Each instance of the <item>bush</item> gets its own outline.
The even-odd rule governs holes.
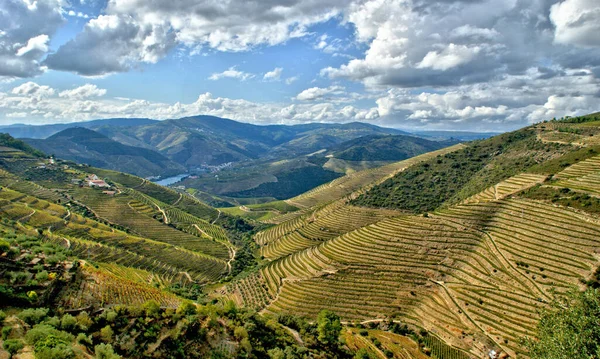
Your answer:
[[[7,252],[10,248],[10,244],[6,241],[2,239],[0,239],[0,253],[2,253]]]
[[[49,275],[47,271],[44,270],[37,273],[35,277],[37,281],[43,282],[47,281],[49,277]]]
[[[9,337],[11,332],[12,332],[12,327],[10,326],[4,326],[1,331],[2,339],[5,340]]]
[[[37,309],[27,309],[18,314],[17,317],[25,322],[30,325],[34,325],[40,323],[48,315],[49,309],[45,308],[39,308]]]
[[[15,354],[20,350],[24,348],[24,344],[21,340],[13,339],[8,339],[10,340],[5,340],[3,344],[3,347],[11,356]]]
[[[92,344],[93,343],[91,338],[85,334],[83,333],[79,333],[77,336],[76,341],[79,345],[80,344],[88,346],[91,346]]]
[[[106,326],[100,330],[100,334],[103,341],[109,343],[111,342],[113,337],[114,333],[111,327],[107,325],[108,326]]]
[[[61,323],[60,325],[61,329],[68,331],[74,331],[77,327],[77,322],[76,318],[71,315],[67,313],[61,318]]]
[[[117,359],[122,358],[117,354],[115,353],[113,348],[112,345],[108,344],[100,344],[95,346],[95,353],[96,359]]]
[[[3,323],[7,316],[5,312],[1,310],[0,311],[0,323]]]

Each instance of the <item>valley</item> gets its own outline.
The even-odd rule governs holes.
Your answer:
[[[8,317],[4,325],[12,328],[7,338],[15,339],[52,319],[45,313],[37,324],[18,318],[23,308],[47,307],[61,315],[103,313],[86,328],[76,327],[95,345],[106,344],[125,357],[165,356],[176,344],[194,349],[198,358],[219,352],[228,357],[274,357],[277,348],[291,348],[325,358],[350,358],[362,352],[374,358],[483,358],[495,353],[506,359],[530,356],[525,340],[536,336],[541,313],[558,297],[593,285],[600,262],[600,146],[595,139],[600,135],[600,114],[538,123],[510,133],[458,144],[423,142],[434,147],[417,149],[404,157],[339,173],[322,184],[305,181],[311,187],[299,195],[292,191],[279,198],[259,184],[248,198],[191,189],[189,177],[176,184],[185,188],[168,188],[138,176],[41,153],[26,143],[5,135],[0,144],[0,233],[2,237],[2,302]],[[339,160],[379,161],[383,158],[370,156],[389,149],[390,153],[405,145],[389,140],[397,136],[366,136],[333,150],[346,153]],[[332,344],[317,333],[327,320],[339,322],[340,344]],[[138,317],[155,326],[152,333],[134,325]],[[71,347],[84,353],[94,346],[84,342]],[[322,165],[331,159],[316,160],[312,155],[301,160]],[[190,334],[204,327],[206,338]],[[124,322],[106,316],[121,312]]]

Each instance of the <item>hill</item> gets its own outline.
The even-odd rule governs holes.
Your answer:
[[[103,168],[127,172],[144,177],[156,175],[162,175],[167,176],[181,173],[185,171],[184,167],[174,162],[157,152],[147,149],[124,145],[92,130],[80,127],[66,129],[45,139],[24,139],[28,144],[42,151],[60,158]]]
[[[44,139],[68,128],[79,127],[89,128],[92,129],[106,126],[123,127],[147,125],[157,121],[155,120],[139,118],[115,118],[113,119],[105,119],[72,123],[41,125],[35,125],[15,124],[7,126],[0,126],[0,132],[8,133],[16,138],[23,138]]]
[[[452,143],[444,142],[431,141],[416,137],[401,135],[391,136],[369,135],[350,140],[335,146],[328,148],[334,158],[350,161],[400,161],[424,153],[436,150],[447,146]]]
[[[541,123],[521,130],[465,145],[415,161],[377,180],[359,181],[351,188],[346,188],[353,176],[345,176],[286,202],[302,209],[267,219],[277,225],[254,235],[261,255],[270,261],[259,272],[226,286],[230,298],[241,305],[253,307],[265,314],[295,313],[315,318],[320,308],[330,308],[348,322],[377,323],[397,323],[414,329],[412,336],[424,344],[421,350],[439,358],[482,358],[492,351],[512,357],[527,356],[521,338],[535,335],[540,311],[548,306],[554,296],[597,283],[597,236],[600,232],[598,192],[600,115],[594,114],[586,117]],[[346,340],[373,352],[394,346],[390,335],[366,330],[367,343],[354,333],[346,335]],[[376,337],[380,346],[372,345]],[[357,178],[365,178],[368,171]]]
[[[528,357],[523,337],[535,341],[542,312],[567,293],[598,285],[600,229],[600,114],[541,123],[485,140],[451,146],[381,167],[350,173],[287,200],[249,205],[231,213],[205,205],[190,195],[165,188],[135,176],[59,160],[54,162],[17,149],[0,153],[0,270],[0,299],[10,304],[3,334],[10,348],[29,345],[19,353],[71,348],[87,358],[98,344],[126,357],[164,356],[167,352],[178,358],[195,352],[200,357],[289,357],[422,359],[426,357],[460,359],[488,357],[495,352],[502,357]],[[81,186],[77,182],[96,173],[112,190]],[[235,217],[235,213],[269,211],[271,216],[251,216],[271,225]],[[395,201],[370,202],[382,191]],[[26,307],[50,308],[49,312],[26,311]]]

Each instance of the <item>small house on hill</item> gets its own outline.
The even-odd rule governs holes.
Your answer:
[[[88,183],[89,187],[106,188],[110,188],[110,184],[109,186],[105,181],[101,180],[89,180]]]

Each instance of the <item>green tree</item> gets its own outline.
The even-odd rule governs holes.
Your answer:
[[[108,344],[100,344],[95,346],[95,353],[96,359],[119,359],[122,357],[115,353],[113,348],[112,345]]]
[[[3,344],[3,348],[9,353],[11,358],[14,354],[15,354],[20,350],[24,348],[24,344],[21,340],[13,339],[7,339],[9,340],[5,340]]]
[[[325,345],[330,346],[337,345],[339,341],[339,337],[342,327],[340,319],[338,315],[331,311],[327,310],[323,310],[318,314],[317,323],[318,340]]]
[[[107,325],[100,330],[100,334],[103,341],[107,343],[113,342],[112,341],[114,333],[111,327]]]
[[[600,289],[589,289],[584,292],[572,292],[563,298],[557,299],[552,303],[551,307],[543,312],[537,330],[536,339],[530,338],[525,339],[524,344],[530,352],[531,359],[591,359],[600,357]]]

